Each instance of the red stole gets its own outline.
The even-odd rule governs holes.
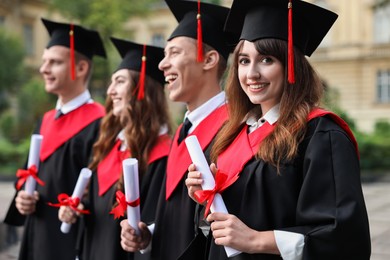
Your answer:
[[[57,119],[53,118],[55,117],[56,110],[52,110],[45,113],[40,130],[40,134],[44,137],[42,142],[40,156],[40,160],[44,161],[62,145],[94,121],[104,116],[105,110],[103,106],[97,103],[89,103],[83,105],[67,114]]]
[[[97,168],[98,183],[99,189],[98,193],[100,197],[107,192],[113,184],[114,185],[118,181],[122,173],[122,161],[125,159],[130,157],[132,155],[128,149],[124,151],[120,151],[121,140],[117,140],[114,146],[111,150],[109,154],[100,162]],[[158,138],[156,145],[152,149],[149,155],[148,164],[150,164],[155,161],[163,157],[168,155],[171,142],[169,135],[163,135]]]
[[[178,145],[178,139],[180,131],[182,125],[180,125],[177,131],[173,140],[170,152],[168,157],[167,168],[166,195],[166,200],[168,200],[171,195],[176,187],[187,171],[188,167],[192,162],[190,157],[184,140]],[[203,151],[209,145],[221,127],[228,117],[228,113],[226,105],[223,105],[215,110],[202,121],[189,136],[192,135],[196,135]]]
[[[262,141],[272,132],[276,125],[270,125],[267,121],[263,126],[248,134],[248,125],[244,126],[240,133],[232,143],[227,148],[227,149],[218,156],[218,169],[229,175],[228,180],[238,175],[249,161],[255,156]],[[347,124],[337,115],[328,111],[320,109],[315,109],[308,115],[308,121],[309,121],[317,117],[328,116],[346,131],[353,143],[358,154],[357,144],[356,140]]]

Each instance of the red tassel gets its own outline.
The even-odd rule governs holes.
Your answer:
[[[202,26],[200,10],[200,0],[198,0],[198,6],[197,23],[197,45],[198,51],[197,60],[198,62],[202,62],[203,60],[203,41],[202,30]]]
[[[294,54],[293,35],[293,31],[292,4],[292,0],[289,0],[288,7],[288,81],[291,85],[295,83],[295,77],[294,58]]]
[[[74,25],[72,24],[70,24],[70,29],[69,33],[70,37],[70,53],[71,71],[71,79],[74,80],[75,80],[75,58],[74,41]]]
[[[141,68],[139,81],[137,89],[138,89],[138,93],[137,98],[138,100],[142,100],[144,97],[145,85],[146,67],[146,45],[144,45],[143,48],[143,52]]]

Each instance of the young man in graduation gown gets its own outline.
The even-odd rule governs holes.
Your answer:
[[[153,235],[144,239],[141,246],[131,239],[135,239],[127,232],[131,229],[126,222],[122,222],[122,245],[125,250],[134,251],[143,247],[151,241],[152,259],[197,259],[197,253],[185,251],[191,243],[205,243],[205,238],[199,228],[194,217],[198,215],[196,204],[188,198],[188,193],[185,182],[188,167],[191,162],[184,140],[187,135],[196,135],[208,159],[210,145],[221,126],[227,119],[227,112],[225,104],[225,94],[221,90],[220,81],[225,70],[230,49],[227,36],[223,32],[223,26],[229,10],[228,8],[209,4],[190,1],[181,1],[165,0],[179,23],[169,38],[165,50],[165,58],[160,62],[159,67],[164,72],[170,99],[175,102],[185,102],[187,106],[184,123],[179,126],[175,135],[168,158],[167,169],[165,184],[160,195]],[[201,25],[201,36],[197,35],[199,21]],[[203,35],[203,42],[198,41]]]
[[[45,82],[45,91],[58,96],[56,108],[44,114],[42,121],[38,124],[36,133],[43,135],[43,139],[40,154],[40,163],[37,175],[44,185],[37,185],[33,196],[29,196],[23,189],[18,192],[5,219],[6,223],[14,225],[24,225],[24,230],[19,259],[38,259],[42,260],[63,259],[76,259],[76,241],[77,225],[74,225],[68,234],[61,233],[60,228],[61,223],[58,219],[58,209],[48,206],[49,202],[56,203],[58,194],[63,193],[71,195],[81,169],[88,165],[93,144],[97,135],[101,117],[104,115],[104,107],[93,101],[87,88],[92,68],[92,59],[93,55],[106,56],[105,50],[99,34],[95,31],[89,30],[77,25],[58,23],[49,20],[41,19],[50,35],[50,40],[42,56],[43,63],[39,69]]]

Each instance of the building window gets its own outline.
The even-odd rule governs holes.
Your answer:
[[[375,43],[386,43],[390,42],[390,2],[388,1],[377,1],[379,2],[374,8],[374,39]]]
[[[27,55],[32,56],[34,55],[35,46],[34,43],[33,30],[33,26],[30,24],[24,24],[23,27],[23,35],[25,52]]]
[[[377,76],[377,101],[380,103],[390,103],[390,69],[386,70],[384,70],[378,71]]]
[[[152,35],[152,45],[160,47],[165,47],[165,38],[162,34],[158,33],[156,33]]]

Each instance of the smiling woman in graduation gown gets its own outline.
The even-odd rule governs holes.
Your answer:
[[[81,251],[83,260],[103,259],[108,260],[133,259],[134,255],[126,252],[120,246],[120,222],[123,218],[125,212],[116,213],[117,199],[117,194],[124,192],[122,168],[122,161],[128,157],[137,158],[139,169],[140,201],[141,219],[146,223],[154,221],[156,204],[161,187],[165,172],[167,156],[171,142],[169,135],[171,131],[167,104],[163,89],[164,76],[158,69],[157,65],[163,55],[163,49],[153,46],[143,45],[120,39],[110,38],[122,57],[122,61],[112,76],[111,83],[107,91],[108,96],[106,103],[107,115],[103,118],[98,139],[94,146],[93,159],[89,167],[94,170],[84,205],[91,213],[84,216],[85,228]]]
[[[217,169],[211,168],[216,175],[227,176],[229,187],[219,190],[230,214],[212,213],[206,219],[212,223],[208,246],[204,249],[209,260],[228,259],[223,246],[229,246],[242,252],[231,259],[370,259],[370,238],[367,214],[361,187],[358,149],[356,140],[348,126],[340,117],[319,107],[323,87],[319,78],[304,55],[311,56],[338,16],[332,12],[299,0],[291,1],[292,5],[283,0],[235,0],[225,26],[227,30],[241,34],[241,40],[237,45],[226,89],[230,119],[217,137],[210,156],[217,165]],[[191,196],[199,201],[207,197],[198,184],[199,174],[191,165],[187,183]]]

